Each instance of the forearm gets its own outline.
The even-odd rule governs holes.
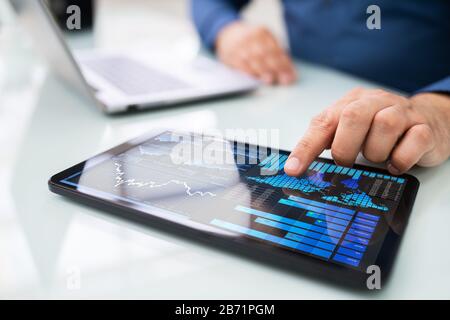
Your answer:
[[[196,28],[204,45],[211,49],[214,49],[215,42],[217,35],[222,28],[228,24],[238,19],[239,19],[239,11],[251,0],[191,0],[191,12],[193,21]]]

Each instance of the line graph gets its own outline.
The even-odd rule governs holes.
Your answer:
[[[115,178],[116,183],[115,183],[114,187],[117,188],[122,185],[133,187],[142,188],[161,188],[167,186],[171,184],[180,185],[184,187],[185,191],[188,196],[194,196],[198,195],[202,197],[207,196],[215,197],[217,195],[211,192],[192,191],[192,187],[189,186],[187,182],[175,179],[170,180],[162,183],[158,183],[154,181],[139,181],[135,178],[127,179],[122,178],[126,174],[122,169],[122,164],[118,162],[114,162],[116,175]]]

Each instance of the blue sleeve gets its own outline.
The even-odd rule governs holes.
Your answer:
[[[229,23],[239,19],[239,12],[244,6],[248,4],[250,0],[191,0],[191,12],[194,24],[199,34],[202,41],[208,48],[213,49],[217,35],[222,28]]]
[[[449,76],[445,78],[428,86],[417,91],[416,93],[421,93],[432,92],[450,94],[450,76]]]

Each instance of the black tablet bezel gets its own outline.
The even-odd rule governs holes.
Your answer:
[[[121,144],[87,160],[77,164],[51,177],[48,182],[49,188],[52,192],[68,197],[85,204],[151,226],[171,232],[178,230],[183,230],[177,233],[190,238],[214,245],[261,260],[273,264],[311,275],[315,275],[339,284],[355,286],[364,288],[368,277],[366,273],[301,254],[293,254],[286,251],[274,250],[274,246],[243,237],[233,238],[197,229],[138,210],[121,201],[112,201],[97,197],[91,194],[80,192],[77,188],[61,183],[61,180],[104,161],[115,155],[122,153],[167,130],[163,129],[153,131],[130,141]],[[396,231],[389,227],[375,263],[380,269],[383,282],[387,281],[402,237],[409,218],[420,183],[413,175],[405,174],[400,177],[406,178],[407,182],[394,217],[399,219]],[[360,165],[354,165],[355,169],[369,170],[376,173],[387,174],[386,170]],[[332,159],[318,158],[322,161],[333,163]]]

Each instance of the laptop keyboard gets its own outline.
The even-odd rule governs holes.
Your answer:
[[[121,57],[108,57],[106,58],[96,59],[83,61],[82,64],[106,80],[127,95],[142,95],[189,88],[190,86],[186,83],[169,75],[153,69],[139,62],[132,59]]]

